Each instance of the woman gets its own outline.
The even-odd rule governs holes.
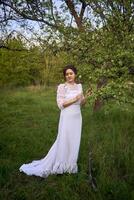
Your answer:
[[[75,82],[75,80],[77,72],[76,68],[72,65],[69,65],[64,68],[63,73],[66,81],[62,84],[59,84],[57,90],[57,102],[58,106],[61,110],[59,122],[58,131],[57,137],[54,143],[45,157],[40,160],[33,161],[33,162],[28,164],[24,164],[20,167],[20,171],[25,173],[28,175],[33,175],[42,177],[46,177],[51,174],[62,174],[66,172],[69,173],[77,173],[78,171],[77,161],[79,152],[80,141],[81,137],[82,119],[80,107],[80,105],[85,104],[85,100],[82,89],[82,85]]]

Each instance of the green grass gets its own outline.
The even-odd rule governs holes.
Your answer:
[[[112,105],[108,113],[106,105],[99,113],[92,113],[91,105],[87,105],[82,108],[83,122],[83,126],[78,163],[79,172],[76,174],[51,175],[45,179],[33,176],[28,176],[19,172],[19,168],[23,163],[30,162],[35,159],[39,159],[45,156],[56,138],[59,118],[59,110],[56,104],[56,88],[34,88],[19,88],[15,89],[1,89],[0,96],[0,169],[0,199],[5,200],[56,200],[78,200],[82,199],[99,200],[130,200],[134,199],[134,141],[133,137],[134,127],[134,115],[132,107],[126,106],[120,107],[116,105]],[[97,193],[93,191],[89,183],[88,168],[89,151],[91,151],[93,161],[92,165],[93,169],[93,176],[96,178],[98,189]]]

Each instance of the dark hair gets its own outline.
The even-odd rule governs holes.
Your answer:
[[[74,68],[74,65],[70,64],[66,66],[65,66],[63,70],[63,74],[65,78],[66,72],[69,68],[70,69],[76,74],[77,74],[77,70],[75,66]]]

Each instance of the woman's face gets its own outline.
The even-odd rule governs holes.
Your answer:
[[[72,83],[75,81],[75,76],[76,76],[73,70],[71,69],[67,69],[66,72],[65,77],[67,82]]]

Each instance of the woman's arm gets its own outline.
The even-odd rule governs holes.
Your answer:
[[[81,100],[82,94],[77,95],[75,98],[74,98],[64,102],[63,105],[63,107],[67,107],[78,101],[80,98]]]

